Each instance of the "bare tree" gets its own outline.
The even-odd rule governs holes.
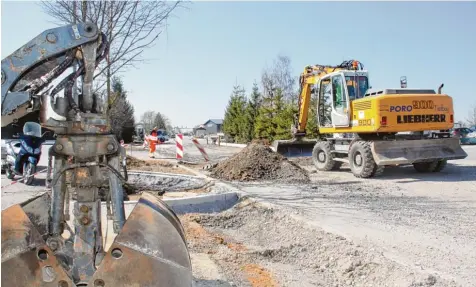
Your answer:
[[[146,132],[150,132],[154,126],[157,113],[155,111],[151,111],[151,110],[143,113],[140,119],[140,120],[143,124],[146,131]]]
[[[159,112],[158,111],[155,117],[154,123],[154,127],[155,126],[159,129],[167,130],[168,129],[167,127],[171,125],[170,123],[170,119],[166,116],[163,114]]]
[[[117,73],[125,72],[129,67],[135,67],[146,60],[142,56],[143,52],[152,46],[166,27],[167,20],[175,9],[183,6],[181,1],[91,1],[81,0],[81,5],[77,5],[78,1],[64,0],[42,1],[40,5],[46,13],[54,19],[56,24],[62,25],[80,22],[91,22],[96,24],[101,31],[107,35],[110,46],[109,55],[96,72],[94,79],[99,78],[103,79],[96,88],[96,93],[106,85],[106,96],[109,109],[112,105],[111,96],[111,77]]]
[[[295,98],[295,86],[296,80],[292,73],[291,62],[290,57],[282,55],[278,55],[274,61],[272,67],[265,67],[262,73],[261,82],[264,96],[268,96],[271,92],[272,93],[278,89],[280,89],[284,97],[287,102],[292,102]]]
[[[145,49],[151,47],[163,31],[166,26],[166,22],[176,8],[182,7],[183,1],[82,1],[82,5],[75,5],[75,1],[61,0],[55,1],[46,1],[40,2],[43,10],[60,24],[70,24],[74,22],[92,22],[98,25],[99,29],[107,35],[110,43],[110,50],[109,65],[104,65],[98,72],[96,77],[105,74],[109,66],[111,76],[128,68],[144,61],[145,59],[141,57]]]
[[[472,107],[468,114],[467,122],[470,127],[475,127],[476,125],[476,102]]]

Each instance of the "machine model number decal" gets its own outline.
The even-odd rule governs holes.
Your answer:
[[[390,112],[411,112],[413,110],[413,106],[411,105],[403,105],[401,106],[390,106]]]
[[[397,118],[397,124],[416,123],[424,123],[429,122],[433,123],[446,122],[446,115],[444,114],[430,114],[428,115],[398,115]]]
[[[435,106],[435,111],[440,112],[448,112],[449,110],[448,108],[443,106],[443,105],[439,106]]]
[[[429,109],[433,110],[435,107],[434,102],[431,100],[421,100],[419,101],[412,101],[413,110],[414,109]]]
[[[372,121],[369,119],[362,119],[364,120],[359,120],[358,123],[359,126],[370,126],[372,125]]]

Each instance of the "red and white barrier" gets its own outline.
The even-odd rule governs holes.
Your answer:
[[[176,137],[175,142],[176,140],[176,159],[179,160],[183,159],[183,135],[181,134],[177,134]]]
[[[2,188],[2,189],[9,186],[13,185],[23,180],[24,178],[25,177],[21,177],[18,179],[10,182],[10,183],[0,187]],[[32,174],[26,178],[34,176],[40,173],[47,171],[47,169],[42,169],[44,170],[37,171],[36,173]]]
[[[204,158],[206,162],[207,161],[208,163],[209,159],[208,156],[205,150],[200,144],[196,138],[193,138],[192,140],[195,146],[197,147]]]

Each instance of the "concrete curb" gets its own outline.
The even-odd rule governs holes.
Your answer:
[[[247,144],[241,144],[229,143],[225,143],[221,142],[219,146],[225,146],[231,147],[244,148],[248,146]],[[218,147],[218,145],[214,144],[216,145],[213,145]]]
[[[193,197],[185,198],[179,198],[163,199],[162,201],[166,203],[174,212],[178,214],[193,213],[211,213],[220,212],[230,208],[236,204],[240,198],[237,193],[233,192],[227,192],[229,193],[213,194],[201,195]],[[137,201],[124,201],[125,208],[132,210],[134,206],[139,202]],[[106,208],[106,203],[102,203],[102,208]]]
[[[230,184],[214,178],[208,176],[197,171],[182,165],[179,165],[179,167],[190,172],[195,174],[196,176],[207,180],[215,184],[215,186],[217,185],[221,185],[227,189],[239,195],[240,198],[245,195],[247,195],[240,189]]]
[[[138,174],[145,175],[154,175],[168,177],[173,177],[192,178],[202,178],[195,175],[178,174],[172,173],[151,172],[148,171],[132,170],[128,170],[128,175],[132,175],[130,174],[136,175],[140,175]]]

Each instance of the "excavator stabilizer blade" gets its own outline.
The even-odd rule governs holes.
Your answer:
[[[95,286],[93,282],[101,281],[105,286],[170,287],[177,287],[192,286],[193,281],[190,258],[182,226],[179,220],[172,210],[156,196],[144,193],[131,213],[121,231],[116,237],[88,286]]]
[[[312,151],[317,141],[318,140],[278,140],[273,142],[272,147],[274,151],[288,158],[293,157],[312,157]]]
[[[462,148],[458,138],[442,138],[440,139],[406,140],[388,141],[374,141],[372,145],[372,151],[375,162],[379,165],[395,165],[408,164],[436,160],[450,160],[463,159],[467,157],[467,153]]]
[[[25,212],[20,204],[16,204],[2,211],[2,228],[1,232],[2,236],[1,240],[2,244],[2,267],[1,286],[49,286],[53,287],[62,286],[74,286],[72,282],[57,259],[53,254],[52,250],[47,246],[42,236]],[[48,216],[48,209],[41,211]]]

